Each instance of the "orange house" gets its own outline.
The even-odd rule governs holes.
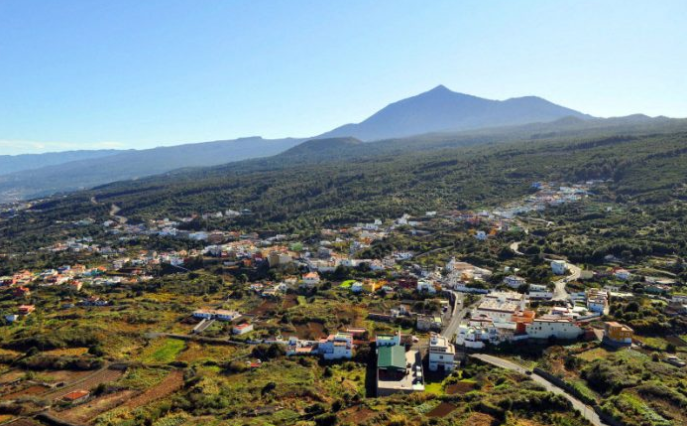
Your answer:
[[[628,345],[632,344],[632,338],[635,332],[631,328],[625,325],[615,322],[606,322],[604,325],[604,339],[613,344]]]

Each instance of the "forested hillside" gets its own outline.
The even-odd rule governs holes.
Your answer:
[[[439,209],[464,209],[491,206],[526,195],[532,182],[538,180],[577,181],[595,178],[610,179],[608,196],[634,203],[658,203],[684,198],[687,179],[687,131],[662,134],[609,135],[604,131],[596,136],[559,136],[474,145],[455,136],[448,138],[432,137],[399,143],[360,144],[350,140],[337,145],[334,155],[326,156],[308,149],[259,160],[252,160],[214,168],[194,170],[115,184],[37,203],[30,211],[1,224],[3,235],[42,239],[56,232],[55,220],[74,220],[88,217],[105,221],[113,203],[119,206],[123,215],[134,221],[146,219],[241,208],[251,209],[254,214],[239,218],[237,223],[281,231],[304,229],[313,226],[341,224]],[[457,147],[445,148],[448,139]],[[486,135],[483,142],[499,138]]]

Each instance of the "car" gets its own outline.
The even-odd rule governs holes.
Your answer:
[[[530,376],[534,373],[530,370],[527,370],[525,373],[526,375]]]

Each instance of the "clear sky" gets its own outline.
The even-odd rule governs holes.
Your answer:
[[[494,99],[533,95],[597,116],[615,116],[639,113],[687,117],[687,1],[509,0],[440,1],[396,0],[381,1],[193,0],[0,0],[0,154],[114,147],[138,148],[257,135],[267,137],[312,136],[349,122],[359,122],[387,104],[443,84],[453,90]]]

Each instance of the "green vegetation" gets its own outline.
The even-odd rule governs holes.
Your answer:
[[[144,362],[157,363],[165,364],[174,361],[179,353],[184,349],[185,345],[184,341],[177,339],[163,339],[158,341],[154,341],[149,347],[144,350],[144,353],[142,358]]]

